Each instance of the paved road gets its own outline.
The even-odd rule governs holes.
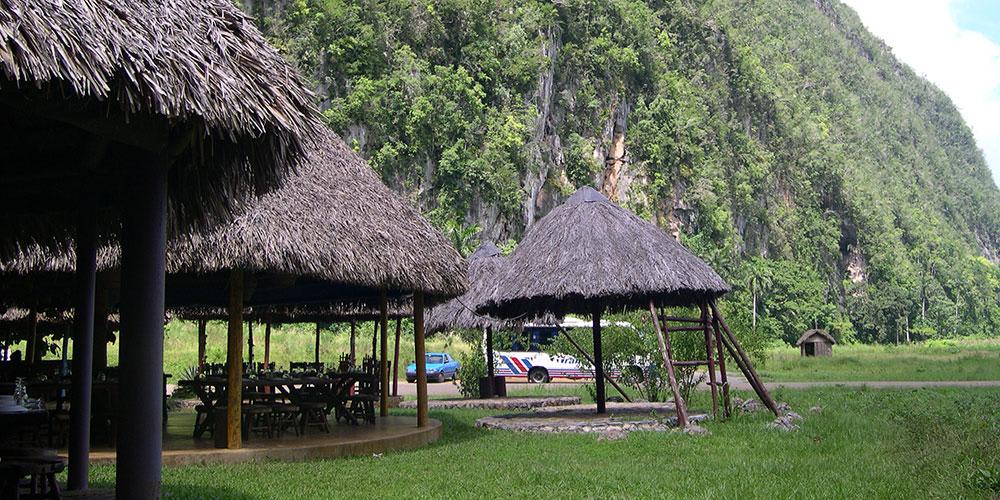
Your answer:
[[[1000,387],[1000,380],[988,380],[984,381],[870,381],[818,382],[770,382],[764,383],[770,389],[782,388],[801,389],[825,387],[860,387],[865,386],[870,388],[883,389],[901,388],[906,389],[941,387],[967,388]],[[460,396],[459,387],[451,382],[438,383],[428,382],[428,393],[432,396]],[[545,386],[554,390],[561,387],[572,389],[587,383],[582,381],[576,382],[551,382]],[[399,384],[399,394],[406,396],[416,396],[416,386],[401,380]],[[731,387],[737,390],[753,390],[743,378],[730,377]],[[508,382],[508,389],[520,387],[529,387],[529,383],[520,383]],[[702,385],[700,389],[707,389],[708,385]]]

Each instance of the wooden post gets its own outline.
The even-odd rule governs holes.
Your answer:
[[[320,361],[320,324],[317,322],[315,325],[315,336],[314,359],[314,363],[318,364]]]
[[[270,347],[271,327],[271,323],[270,319],[267,319],[265,325],[265,333],[264,356],[264,364],[266,368],[270,365]]]
[[[243,372],[242,368],[243,294],[244,278],[242,270],[230,270],[229,287],[227,361],[227,408],[226,423],[227,449],[238,449],[242,447],[241,423],[242,409],[242,382]],[[214,431],[220,432],[221,428]]]
[[[252,320],[247,320],[247,333],[248,337],[247,342],[248,352],[247,356],[249,369],[253,371],[254,357],[254,345],[253,328],[253,324]]]
[[[589,362],[593,365],[597,365],[594,360],[575,340],[569,333],[567,330],[560,325],[556,326],[562,336],[563,335],[578,352]],[[632,402],[631,398],[619,384],[609,375],[605,371],[604,375],[604,379],[616,389],[627,402]]]
[[[668,378],[674,398],[675,405],[678,421],[678,426],[682,428],[686,427],[688,423],[687,414],[685,403],[680,393],[673,367],[672,356],[669,334],[665,325],[661,329],[653,300],[649,300],[649,308],[657,335],[658,342],[663,359],[665,368],[668,374]]]
[[[378,350],[377,349],[377,342],[380,324],[378,320],[374,320],[373,323],[373,328],[372,345],[371,356],[373,359],[377,359]]]
[[[198,322],[198,373],[203,375],[206,361],[207,328],[207,320],[201,318]]]
[[[108,277],[106,273],[98,273],[95,291],[94,320],[94,326],[93,361],[92,370],[102,370],[107,368],[108,322],[108,311],[109,307],[108,302]]]
[[[393,372],[392,391],[392,396],[398,396],[398,378],[399,364],[400,348],[401,326],[401,318],[396,318],[396,324],[394,354],[392,368]]]
[[[352,366],[356,366],[356,322],[353,318],[350,322],[350,361]]]
[[[428,411],[425,341],[424,334],[424,312],[423,293],[420,291],[415,291],[413,297],[414,312],[413,310],[414,331],[417,396],[417,427],[425,427],[429,424]]]
[[[97,250],[96,195],[91,191],[86,194],[78,223],[76,242],[76,271],[77,287],[74,311],[73,374],[71,382],[70,433],[69,443],[68,486],[69,490],[84,490],[88,489],[90,440],[91,404],[94,352],[94,324],[97,264],[96,260]],[[64,340],[63,351],[64,361],[66,354],[66,336]]]
[[[717,357],[721,380],[722,389],[723,409],[725,418],[731,417],[731,408],[728,378],[726,370],[724,351],[722,336],[719,325],[718,318],[712,313],[712,326],[715,337],[715,345],[717,352]]]
[[[712,335],[709,320],[708,308],[705,303],[699,304],[701,312],[701,319],[704,331],[704,339],[706,350],[706,357],[709,373],[709,380],[712,399],[712,410],[713,418],[718,419],[718,396],[717,377],[715,369],[715,360]]]
[[[486,327],[485,332],[486,352],[487,374],[488,381],[487,386],[487,392],[486,396],[490,398],[494,397],[496,393],[495,380],[495,367],[493,345],[493,332],[492,325]]]
[[[605,374],[603,364],[601,330],[601,310],[595,307],[592,317],[594,352],[595,382],[596,387],[597,413],[602,414],[606,413]]]
[[[389,413],[388,405],[389,389],[388,348],[388,325],[387,292],[385,288],[380,290],[379,302],[380,310],[380,328],[381,332],[380,345],[380,417],[386,417]]]
[[[42,358],[38,345],[40,341],[38,334],[37,324],[38,316],[36,309],[32,307],[29,313],[29,338],[27,348],[27,359],[29,364],[33,365]]]
[[[165,259],[167,204],[167,161],[154,159],[154,164],[124,170],[122,174],[123,190],[121,253],[121,299],[120,303],[121,333],[119,364],[120,383],[116,450],[116,493],[119,498],[142,499],[160,497],[163,408],[163,327],[165,296]]]

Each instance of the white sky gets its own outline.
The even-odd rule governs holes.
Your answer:
[[[991,40],[1000,40],[1000,33],[985,33],[962,27],[958,21],[960,9],[966,8],[972,0],[842,0],[856,11],[864,24],[871,32],[892,47],[896,56],[949,95],[971,128],[993,174],[994,182],[1000,182],[1000,45]],[[974,16],[1000,17],[1000,9],[979,6]],[[1000,19],[980,19],[979,26],[997,25]],[[1000,0],[984,0],[995,5],[1000,5]]]

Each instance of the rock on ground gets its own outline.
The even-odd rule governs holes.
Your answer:
[[[629,432],[623,429],[617,428],[613,428],[605,430],[598,435],[597,441],[615,441],[624,439],[628,436]]]
[[[798,430],[799,426],[794,423],[792,419],[786,416],[782,416],[777,418],[773,421],[767,425],[768,428],[782,430],[780,431],[790,432]]]

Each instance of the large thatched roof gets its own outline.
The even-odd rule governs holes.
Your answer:
[[[653,224],[612,203],[594,189],[584,186],[564,204],[554,209],[531,228],[517,248],[508,258],[508,266],[488,299],[476,311],[511,318],[532,317],[549,313],[562,316],[568,313],[588,314],[598,309],[646,308],[650,297],[663,305],[690,305],[700,298],[715,297],[728,291],[729,287],[715,271],[668,234]]]
[[[469,289],[465,294],[434,306],[428,311],[425,320],[425,332],[429,334],[457,329],[480,329],[490,327],[497,330],[513,326],[510,322],[493,318],[475,313],[474,309],[476,305],[488,298],[500,275],[505,263],[505,259],[498,248],[493,243],[485,243],[467,258]]]
[[[266,191],[280,180],[304,148],[302,141],[319,122],[310,95],[297,73],[288,66],[231,0],[78,0],[68,1],[6,0],[0,3],[0,109],[7,118],[0,128],[6,158],[0,204],[10,216],[0,222],[0,253],[13,254],[17,243],[49,240],[70,225],[81,187],[97,190],[105,207],[112,205],[116,197],[118,172],[149,168],[149,154],[171,158],[171,221],[174,229],[223,217],[249,193]]]
[[[419,290],[428,295],[428,304],[458,295],[467,290],[464,262],[448,240],[424,219],[412,205],[385,186],[373,170],[334,133],[324,128],[313,144],[298,172],[289,177],[282,187],[259,198],[234,220],[203,234],[180,235],[167,243],[167,304],[174,306],[219,306],[226,303],[227,270],[238,269],[257,276],[247,286],[246,305],[289,305],[313,303],[351,302],[375,304],[379,288],[386,287],[394,298]],[[0,273],[27,274],[72,272],[75,263],[71,240],[66,241],[62,252],[54,253],[36,245],[18,254],[18,258],[0,263]],[[116,247],[107,247],[99,253],[99,269],[114,267],[118,259]]]
[[[244,320],[277,324],[318,323],[334,323],[354,321],[373,321],[382,318],[378,306],[372,307],[369,302],[357,303],[322,304],[298,306],[276,307],[258,307],[246,308],[243,312]],[[181,308],[171,311],[171,317],[189,321],[205,320],[210,321],[224,321],[228,319],[228,311],[224,308]],[[411,317],[413,312],[412,301],[408,298],[391,299],[388,304],[387,317],[393,319]]]
[[[450,297],[463,293],[467,287],[463,260],[447,239],[424,219],[414,207],[384,185],[374,171],[334,133],[326,131],[316,141],[300,171],[281,188],[264,196],[231,223],[205,234],[196,234],[179,238],[168,246],[168,267],[171,273],[209,273],[224,269],[240,269],[251,272],[289,274],[375,290],[383,286],[395,292],[421,291],[434,297]]]

